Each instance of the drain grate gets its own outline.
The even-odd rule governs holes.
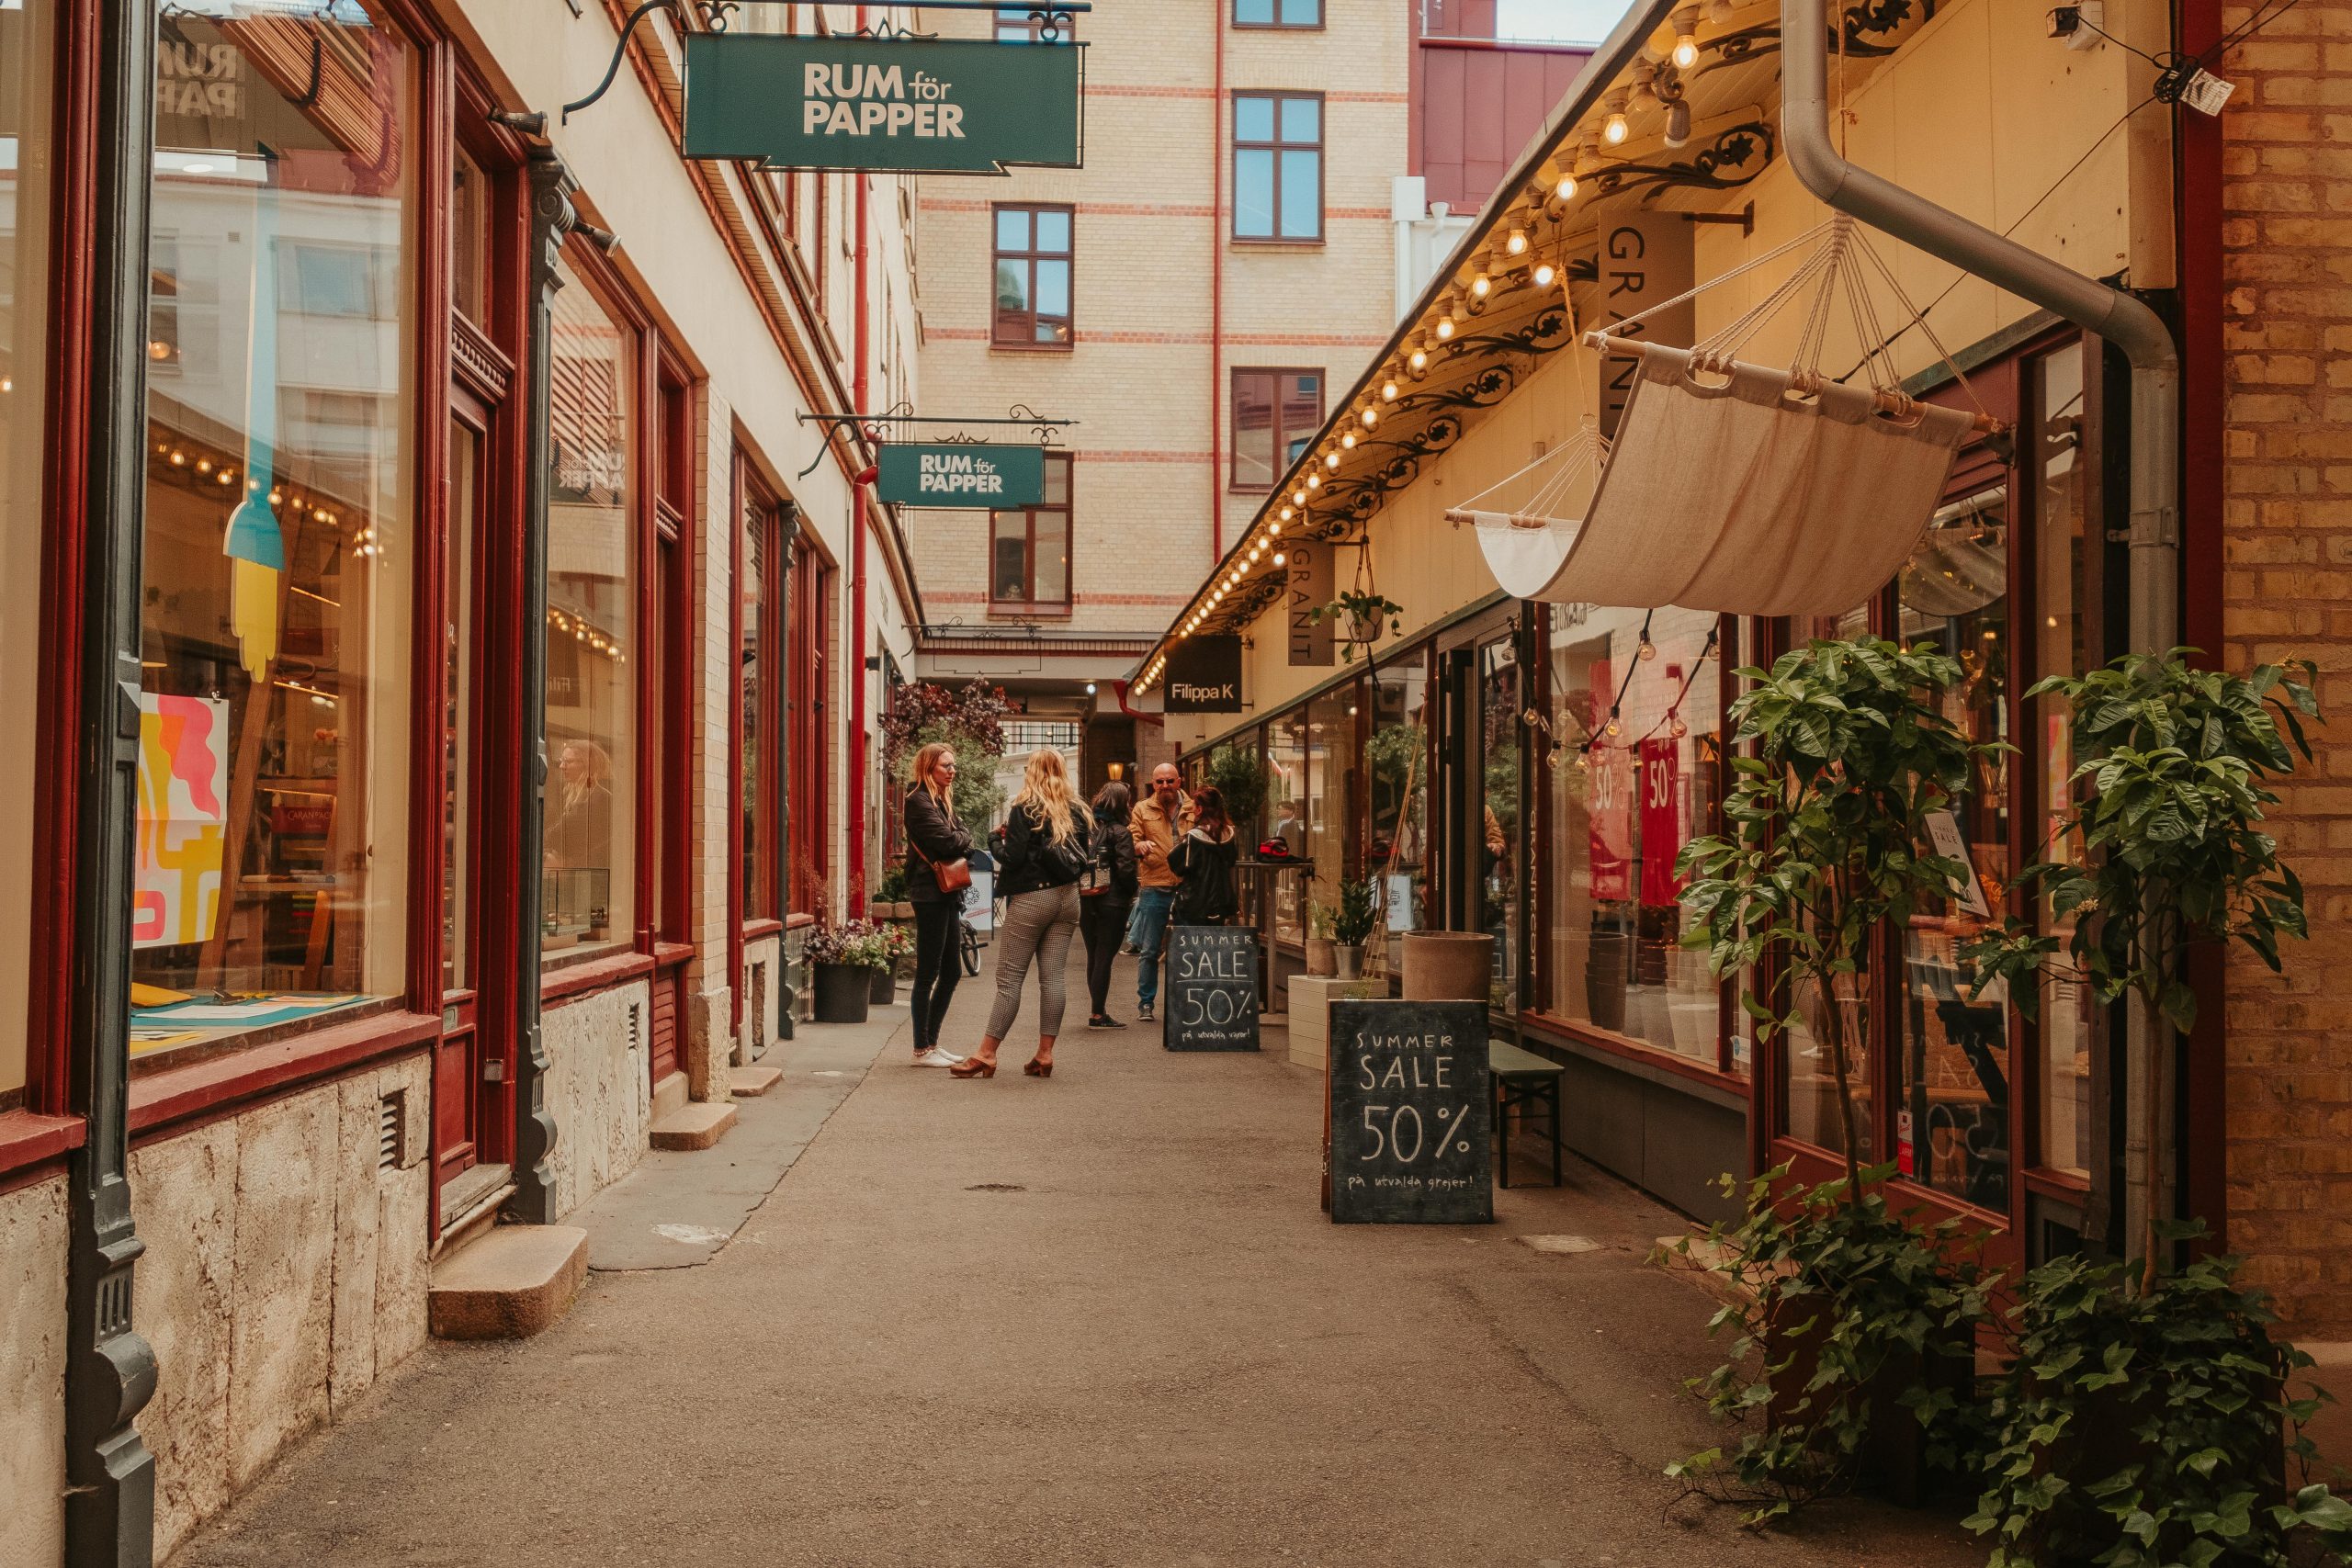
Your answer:
[[[971,1191],[1007,1192],[1023,1192],[1028,1190],[1024,1186],[1017,1184],[997,1183],[983,1183],[966,1187],[965,1190]]]

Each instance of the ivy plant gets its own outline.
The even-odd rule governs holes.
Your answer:
[[[2065,1257],[2027,1274],[2014,1311],[2018,1355],[1993,1398],[1997,1441],[1985,1464],[1986,1488],[1969,1526],[1996,1540],[1989,1568],[2286,1568],[2290,1562],[2352,1562],[2352,1506],[2307,1478],[2314,1447],[2301,1430],[2325,1396],[2293,1387],[2311,1358],[2275,1336],[2261,1294],[2235,1283],[2236,1259],[2203,1258],[2165,1277],[2164,1290],[2131,1289],[2129,1264]],[[2195,1235],[2197,1226],[2167,1227],[2177,1239]]]
[[[1928,1471],[1949,1477],[1977,1473],[1988,1439],[1973,1393],[1973,1347],[1992,1282],[1957,1256],[1959,1220],[1924,1226],[1917,1215],[1891,1213],[1881,1189],[1893,1166],[1864,1168],[1859,1193],[1841,1179],[1791,1191],[1783,1167],[1748,1182],[1743,1220],[1709,1232],[1711,1268],[1727,1279],[1734,1300],[1710,1321],[1710,1334],[1735,1336],[1727,1362],[1690,1384],[1718,1421],[1742,1428],[1736,1443],[1689,1456],[1667,1468],[1690,1494],[1740,1506],[1749,1528],[1763,1527],[1817,1499],[1851,1489],[1877,1453],[1917,1437]],[[1917,1424],[1917,1435],[1889,1430],[1894,1422]],[[1739,1191],[1734,1178],[1720,1179],[1727,1197]]]
[[[1817,640],[1762,668],[1736,671],[1748,687],[1732,706],[1735,781],[1723,809],[1730,833],[1694,839],[1679,857],[1688,946],[1706,949],[1713,974],[1753,973],[1767,955],[1779,954],[1781,983],[1765,995],[1745,987],[1740,1001],[1766,1038],[1791,1026],[1808,998],[1838,1090],[1849,1203],[1860,1203],[1860,1138],[1849,1066],[1869,1038],[1868,988],[1855,982],[1877,929],[1902,924],[1927,898],[1944,896],[1969,874],[1963,863],[1934,853],[1927,819],[1966,788],[1975,765],[2002,748],[1973,741],[1944,716],[1941,695],[1963,678],[1959,661],[1926,645],[1905,649],[1892,642]],[[1849,988],[1857,994],[1852,1028],[1839,996]]]
[[[1342,651],[1343,661],[1352,661],[1355,643],[1375,643],[1393,617],[1401,617],[1405,607],[1375,591],[1350,591],[1341,592],[1330,602],[1307,611],[1310,624],[1318,624],[1328,619],[1343,618],[1348,622],[1349,640]]]
[[[2075,750],[2076,802],[2054,840],[2073,849],[2024,868],[2015,885],[2040,889],[2053,921],[2072,922],[2063,940],[2014,916],[1962,950],[1978,967],[1978,992],[1996,976],[2030,1016],[2038,999],[2038,972],[2059,950],[2103,1003],[2131,995],[2154,1039],[2163,1021],[2187,1032],[2196,1021],[2197,1000],[2184,972],[2192,944],[2237,938],[2277,972],[2281,938],[2308,936],[2301,885],[2264,828],[2265,809],[2278,799],[2266,784],[2312,755],[2301,722],[2318,716],[2312,665],[2263,665],[2245,677],[2191,666],[2192,649],[2175,649],[2165,655],[2132,654],[2088,674],[2044,679],[2027,696],[2057,694],[2068,705]],[[2140,1245],[2142,1290],[2154,1289],[2159,1271],[2152,1204]],[[2151,1147],[2160,1097],[2149,1095]]]

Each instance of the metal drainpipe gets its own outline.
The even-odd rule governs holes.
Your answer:
[[[869,489],[858,479],[852,480],[852,580],[850,688],[851,707],[847,816],[848,911],[853,919],[865,913],[866,851],[865,826],[868,750],[866,668],[868,630],[866,567]],[[854,174],[854,261],[853,407],[861,417],[868,412],[870,332],[868,224],[870,175],[861,172]],[[867,29],[868,7],[860,5],[855,12],[858,33]]]
[[[1225,81],[1225,0],[1216,0],[1212,6],[1213,44],[1211,257],[1211,371],[1208,392],[1212,530],[1211,571],[1223,560],[1222,530],[1223,500],[1226,490],[1222,393],[1222,265],[1225,249],[1225,151],[1223,134],[1227,113]]]
[[[2179,360],[2170,330],[2145,304],[1850,164],[1837,150],[1830,129],[1827,92],[1829,38],[1826,0],[1782,0],[1782,145],[1801,183],[1826,204],[2083,327],[2123,351],[2131,367],[2129,634],[2134,650],[2163,653],[2178,638],[2178,563]],[[2169,1093],[2170,1031],[2150,1032],[2136,1007],[2125,1009],[2130,1057],[2144,1066],[2129,1085],[2126,1236],[2138,1236],[2148,1206],[2166,1203],[2170,1183],[2143,1136],[2147,1092]]]

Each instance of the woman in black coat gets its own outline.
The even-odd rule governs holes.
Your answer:
[[[1181,878],[1170,910],[1174,923],[1193,925],[1224,925],[1229,923],[1238,909],[1234,875],[1239,847],[1218,790],[1207,786],[1193,795],[1194,824],[1170,853],[1169,865]]]
[[[1126,784],[1115,781],[1106,784],[1093,799],[1092,885],[1081,892],[1080,931],[1086,946],[1090,1008],[1089,1029],[1117,1029],[1126,1025],[1107,1014],[1107,997],[1113,962],[1119,950],[1137,888],[1137,859],[1130,825],[1130,795]]]
[[[911,784],[904,802],[904,832],[909,850],[906,863],[908,898],[915,908],[916,937],[912,1007],[914,1066],[953,1067],[963,1059],[938,1047],[939,1033],[960,974],[957,952],[964,892],[942,892],[933,868],[963,863],[976,846],[956,821],[951,795],[958,762],[952,748],[941,742],[924,746],[916,756]]]

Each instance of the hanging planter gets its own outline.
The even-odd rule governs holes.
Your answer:
[[[1391,618],[1403,615],[1403,606],[1380,594],[1373,577],[1369,539],[1360,543],[1355,585],[1350,590],[1339,593],[1331,602],[1309,611],[1309,620],[1315,624],[1336,618],[1348,647],[1343,652],[1343,660],[1351,662],[1355,647],[1371,648],[1388,631]]]

